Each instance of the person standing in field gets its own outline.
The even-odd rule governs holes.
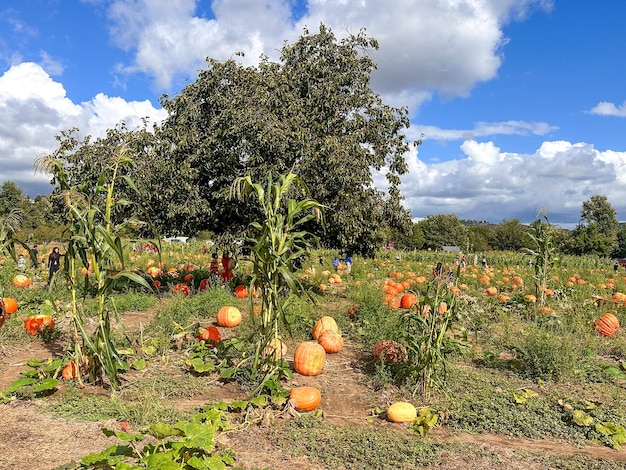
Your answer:
[[[48,285],[49,285],[54,275],[60,268],[60,260],[62,256],[58,247],[54,247],[48,258],[48,266],[49,272]]]
[[[31,260],[31,264],[33,268],[36,268],[38,264],[38,245],[35,244],[32,249],[31,252],[32,250],[33,259]]]

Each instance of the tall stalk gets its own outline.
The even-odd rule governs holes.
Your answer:
[[[321,220],[321,204],[307,196],[306,187],[300,178],[292,173],[280,175],[276,181],[269,174],[265,186],[253,182],[249,176],[239,178],[232,184],[231,197],[242,199],[254,195],[261,208],[263,216],[261,221],[251,222],[249,235],[246,239],[246,246],[251,249],[253,268],[249,291],[258,290],[262,301],[260,320],[259,339],[254,359],[253,370],[258,371],[270,361],[274,363],[263,369],[270,371],[266,376],[276,372],[277,355],[271,354],[263,358],[262,352],[270,341],[280,342],[280,324],[289,325],[285,312],[285,306],[293,296],[301,297],[309,294],[298,278],[294,276],[292,266],[297,259],[305,255],[307,250],[317,244],[317,238],[301,227],[313,219]],[[302,196],[301,201],[288,196]]]
[[[128,201],[115,199],[115,187],[120,178],[124,179],[130,188],[136,190],[134,183],[127,176],[120,176],[121,171],[132,165],[132,161],[126,154],[126,147],[122,146],[115,151],[109,163],[110,172],[102,174],[94,186],[82,184],[71,186],[61,159],[48,158],[37,163],[54,176],[63,195],[63,199],[68,211],[69,225],[67,231],[68,241],[64,264],[72,298],[71,315],[74,331],[74,354],[79,370],[88,370],[90,381],[102,381],[102,376],[106,375],[112,387],[116,388],[121,384],[117,372],[127,369],[127,365],[117,352],[111,337],[111,313],[115,308],[109,302],[112,291],[117,281],[124,278],[150,289],[146,280],[126,268],[124,248],[119,234],[130,220],[116,226],[112,220],[113,210],[118,206],[129,205]],[[92,269],[96,290],[98,317],[97,326],[93,332],[88,331],[85,325],[78,290],[79,266],[88,266]]]
[[[544,306],[546,302],[546,291],[550,272],[556,260],[555,257],[556,249],[553,243],[554,239],[554,235],[553,228],[544,214],[545,223],[538,219],[533,225],[528,235],[535,246],[531,248],[529,247],[522,249],[526,254],[535,258],[533,279],[535,284],[535,291],[539,306]]]

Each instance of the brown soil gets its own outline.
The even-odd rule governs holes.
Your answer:
[[[41,410],[42,401],[17,401],[0,406],[0,425],[2,432],[0,443],[0,469],[49,470],[93,452],[99,452],[115,442],[114,438],[107,438],[101,431],[102,427],[119,428],[119,424],[113,421],[89,422],[52,417]],[[455,441],[470,446],[473,451],[449,451],[443,453],[441,462],[434,469],[545,469],[544,465],[531,458],[529,454],[570,456],[580,455],[606,461],[623,462],[626,469],[626,448],[619,451],[599,445],[575,446],[557,441],[520,439],[501,435],[485,435],[453,434],[444,425],[431,431],[429,437],[435,441]],[[365,425],[376,407],[383,407],[395,400],[393,389],[374,392],[363,385],[363,373],[357,365],[363,363],[360,350],[347,341],[344,349],[339,354],[329,355],[323,373],[315,377],[294,376],[292,385],[311,385],[320,388],[323,397],[321,406],[326,422],[338,425]],[[220,436],[220,445],[235,450],[238,466],[245,468],[266,468],[280,470],[309,470],[326,468],[309,458],[292,456],[273,445],[271,435],[272,425],[268,423]],[[0,389],[6,388],[26,368],[25,361],[31,358],[46,358],[63,353],[59,346],[35,342],[22,346],[0,346]],[[215,384],[214,390],[208,390],[201,396],[177,401],[176,406],[182,409],[192,409],[217,399],[228,400],[245,398],[234,388]],[[148,322],[153,311],[124,314],[126,328],[136,328]],[[406,426],[382,421],[375,423],[406,433]],[[89,388],[86,393],[108,393],[100,388]]]

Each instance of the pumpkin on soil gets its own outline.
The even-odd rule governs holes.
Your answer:
[[[399,362],[406,362],[408,359],[407,351],[405,346],[393,340],[380,340],[374,344],[374,357],[378,360],[382,357],[387,361],[392,363]]]
[[[406,402],[396,402],[389,406],[387,410],[387,417],[390,421],[398,423],[415,421],[417,417],[417,411],[415,407],[410,403]]]
[[[30,286],[31,284],[31,280],[27,276],[22,274],[19,274],[14,276],[12,282],[15,287],[20,288],[25,288]]]
[[[343,347],[344,341],[341,335],[330,330],[326,330],[320,335],[318,339],[318,343],[323,347],[326,353],[338,353]]]
[[[620,327],[619,320],[614,314],[610,313],[606,313],[600,318],[593,322],[593,326],[596,331],[602,335],[608,337],[612,337],[619,331]]]
[[[76,363],[72,360],[66,364],[62,371],[62,375],[63,379],[69,381],[77,379],[78,375],[77,374],[77,370]]]
[[[201,341],[206,341],[209,345],[214,346],[221,340],[221,335],[218,329],[213,326],[209,326],[201,331],[197,337]]]
[[[311,411],[317,408],[321,401],[321,394],[318,388],[308,386],[301,386],[299,387],[295,387],[291,390],[289,399],[293,402],[294,408],[299,411]]]
[[[219,309],[217,316],[217,322],[218,326],[227,327],[234,327],[239,325],[242,321],[242,315],[239,309],[233,306],[224,306]]]
[[[340,333],[338,326],[334,318],[330,316],[324,316],[317,320],[312,330],[312,336],[316,341],[322,333],[327,330],[332,331],[336,333]]]
[[[24,323],[24,327],[29,335],[34,336],[41,331],[47,328],[53,328],[55,324],[53,318],[47,315],[36,315],[27,318]]]
[[[294,351],[294,368],[297,373],[307,376],[314,376],[320,374],[325,364],[325,359],[326,353],[323,347],[315,341],[307,341],[299,344]]]
[[[188,285],[184,283],[179,283],[174,286],[173,291],[175,294],[178,293],[183,294],[181,295],[188,296],[190,293],[190,289]]]

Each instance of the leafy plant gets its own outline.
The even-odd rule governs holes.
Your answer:
[[[63,364],[62,359],[50,360],[45,361],[38,359],[29,359],[26,364],[30,367],[21,373],[24,377],[16,380],[7,388],[0,391],[0,402],[6,403],[18,398],[25,399],[42,397],[50,394],[55,391],[59,381],[57,378]]]
[[[292,297],[301,297],[309,294],[305,287],[294,273],[294,265],[306,255],[306,251],[317,239],[303,228],[309,221],[320,220],[322,205],[307,196],[306,187],[301,179],[292,172],[279,176],[275,182],[269,173],[265,186],[253,182],[250,176],[239,178],[232,184],[231,197],[243,198],[252,194],[256,196],[262,212],[262,220],[250,223],[250,232],[246,240],[246,246],[252,251],[252,273],[248,292],[259,291],[261,300],[260,325],[258,332],[259,337],[251,369],[257,373],[261,368],[267,368],[264,377],[256,392],[263,391],[265,381],[275,379],[283,369],[278,358],[272,354],[263,355],[263,351],[272,340],[277,343],[281,340],[279,330],[280,324],[288,326],[289,322],[284,308]],[[301,201],[289,196],[302,196]]]

